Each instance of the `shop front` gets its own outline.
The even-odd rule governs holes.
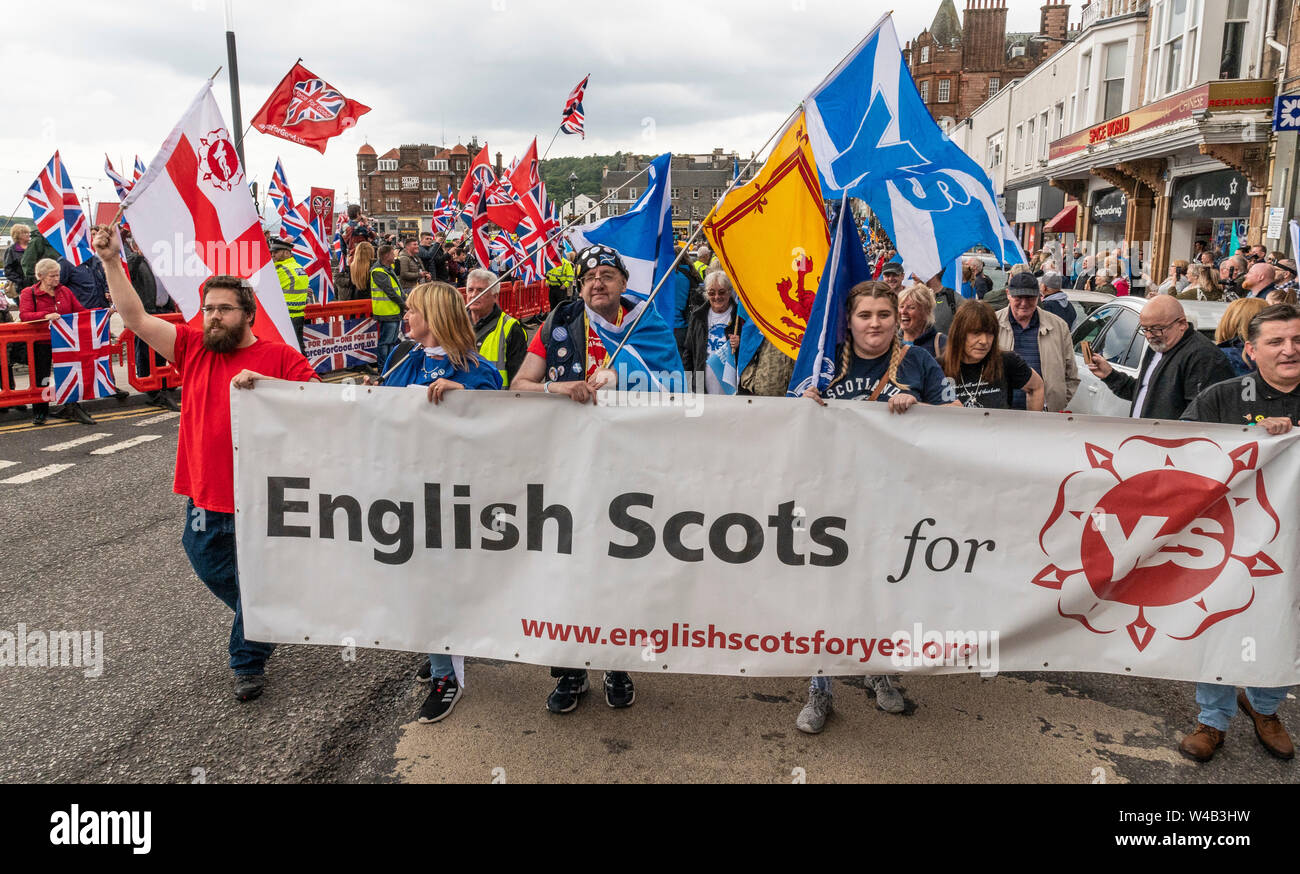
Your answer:
[[[1172,259],[1190,259],[1197,249],[1196,242],[1202,242],[1215,253],[1229,255],[1235,225],[1237,245],[1245,245],[1251,205],[1246,177],[1234,170],[1219,170],[1173,179],[1170,201],[1170,254]]]
[[[1125,228],[1128,217],[1128,196],[1123,190],[1116,188],[1109,188],[1093,192],[1089,213],[1089,252],[1105,254],[1122,245],[1125,240]]]
[[[1064,206],[1064,193],[1040,179],[1033,183],[1008,188],[1005,193],[1004,215],[1015,228],[1019,242],[1027,255],[1044,247],[1044,223],[1058,214]]]

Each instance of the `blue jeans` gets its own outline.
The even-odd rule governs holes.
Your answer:
[[[395,321],[383,321],[377,322],[378,328],[378,340],[376,348],[377,367],[382,371],[388,358],[399,342],[401,321],[396,319]]]
[[[450,676],[454,674],[454,670],[451,656],[446,654],[430,653],[428,657],[431,665],[431,676],[434,680]]]
[[[260,675],[264,673],[265,663],[274,649],[274,644],[245,640],[236,555],[234,514],[197,509],[191,498],[187,503],[182,544],[196,574],[212,593],[235,612],[228,644],[231,668],[236,675]]]
[[[1202,723],[1222,731],[1228,730],[1230,718],[1238,711],[1235,686],[1207,683],[1196,683],[1196,702],[1201,708],[1198,720]],[[1245,687],[1245,694],[1252,708],[1261,715],[1271,715],[1276,713],[1290,687]]]

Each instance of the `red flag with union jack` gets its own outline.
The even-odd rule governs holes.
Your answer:
[[[50,322],[52,377],[49,402],[60,404],[111,396],[116,392],[111,362],[110,312],[105,308],[64,315]]]
[[[280,137],[316,149],[324,155],[329,140],[356,124],[360,116],[370,111],[369,107],[346,97],[327,82],[308,70],[300,63],[296,63],[268,98],[252,120],[252,126],[261,132]]]

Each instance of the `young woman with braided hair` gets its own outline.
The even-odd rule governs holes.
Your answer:
[[[903,343],[899,337],[898,294],[882,282],[869,281],[855,285],[848,294],[846,338],[836,353],[838,364],[835,375],[823,393],[809,387],[804,394],[825,406],[824,398],[888,402],[891,412],[902,414],[917,403],[961,406],[945,394],[944,374],[933,357],[923,349]],[[808,701],[796,720],[796,728],[806,733],[820,733],[831,708],[831,688],[829,676],[812,677]],[[903,713],[905,703],[900,690],[889,675],[877,675],[868,678],[880,709],[890,713]]]

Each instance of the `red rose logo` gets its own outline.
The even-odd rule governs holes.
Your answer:
[[[1089,467],[1071,474],[1061,483],[1053,509],[1039,536],[1040,547],[1051,561],[1032,582],[1059,591],[1058,612],[1097,634],[1109,634],[1123,626],[1138,651],[1145,649],[1158,630],[1175,640],[1192,639],[1216,623],[1249,608],[1255,596],[1253,578],[1281,573],[1280,566],[1262,550],[1278,536],[1279,521],[1267,498],[1263,479],[1256,470],[1258,447],[1253,441],[1229,453],[1207,438],[1172,440],[1133,436],[1112,453],[1093,444],[1085,444]],[[1230,566],[1239,561],[1247,573]]]

